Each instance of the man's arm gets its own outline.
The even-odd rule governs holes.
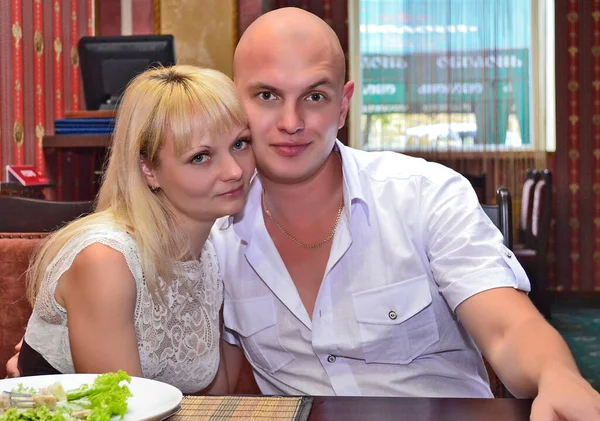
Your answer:
[[[538,312],[525,294],[512,288],[496,288],[479,293],[467,299],[457,307],[456,312],[459,318],[502,381],[516,397],[536,397],[532,411],[532,420],[554,420],[557,415],[567,420],[600,420],[600,396],[581,376],[567,345],[556,330],[552,328]]]
[[[200,394],[210,394],[214,395],[223,394],[233,394],[235,391],[243,361],[245,358],[241,350],[237,347],[228,343],[224,338],[223,317],[223,309],[220,315],[220,331],[222,335],[220,339],[220,358],[219,367],[215,378],[208,387],[203,390]]]
[[[260,391],[254,379],[251,367],[240,348],[234,345],[228,343],[222,339],[221,342],[221,361],[217,375],[209,387],[202,391],[203,394],[259,394]]]

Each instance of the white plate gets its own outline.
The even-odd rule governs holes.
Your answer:
[[[133,396],[128,399],[128,410],[124,417],[124,421],[144,421],[159,420],[172,413],[178,406],[182,398],[182,394],[180,390],[168,384],[139,377],[132,377],[129,388]],[[63,375],[49,375],[4,379],[0,380],[0,392],[9,391],[21,384],[27,387],[42,388],[59,381],[66,391],[77,388],[84,384],[92,384],[97,374],[65,374]],[[112,419],[119,419],[118,415]]]

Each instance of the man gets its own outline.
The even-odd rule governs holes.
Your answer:
[[[524,293],[530,289],[524,272],[509,250],[502,246],[502,237],[481,209],[469,184],[453,171],[439,165],[393,153],[370,153],[353,150],[336,141],[337,132],[344,124],[354,89],[353,81],[345,83],[344,57],[335,33],[319,18],[299,9],[285,8],[262,15],[244,32],[234,55],[234,80],[249,118],[258,172],[250,190],[244,213],[217,223],[212,232],[225,283],[224,321],[227,341],[242,347],[263,393],[294,394],[491,397],[479,348],[514,395],[534,398],[531,420],[600,420],[600,397],[581,376],[565,343],[535,309]],[[226,353],[242,358],[237,347],[227,346]]]

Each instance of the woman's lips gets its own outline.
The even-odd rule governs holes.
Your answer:
[[[242,196],[244,191],[243,189],[243,185],[238,188],[225,193],[220,194],[219,197],[228,198],[236,198]]]

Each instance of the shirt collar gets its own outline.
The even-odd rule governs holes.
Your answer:
[[[369,204],[365,196],[359,175],[359,168],[357,164],[357,153],[366,153],[362,151],[358,151],[343,144],[338,140],[336,140],[335,149],[341,154],[342,160],[344,187],[344,197],[345,203],[350,203],[350,206],[345,207],[346,216],[349,218],[355,210],[356,205],[360,205],[367,219],[367,221],[370,225],[370,219]]]

